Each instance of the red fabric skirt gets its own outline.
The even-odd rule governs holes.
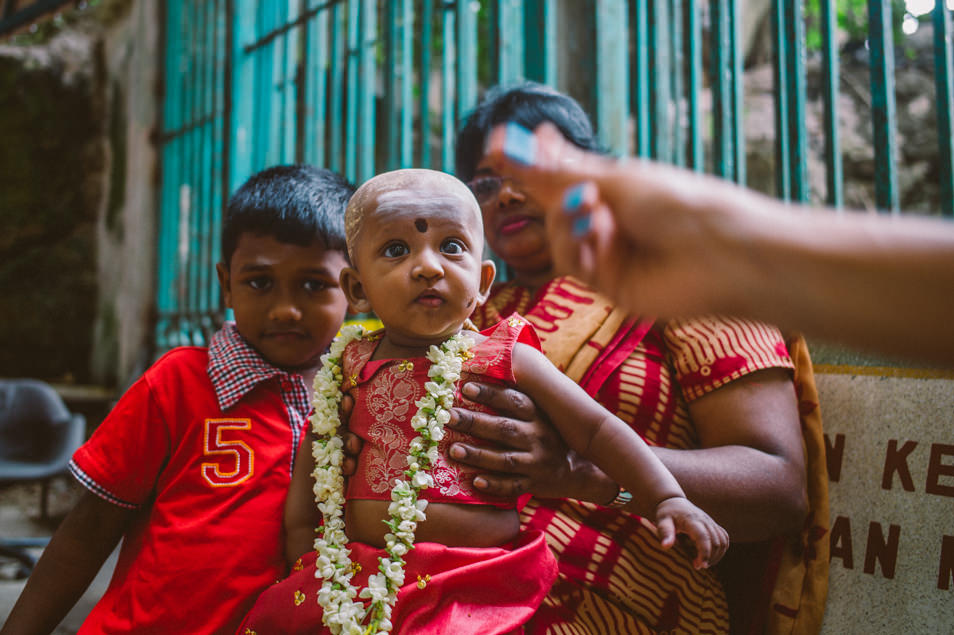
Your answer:
[[[512,544],[503,547],[481,548],[450,547],[435,543],[418,543],[406,557],[405,584],[398,592],[398,600],[392,615],[393,633],[476,635],[520,633],[548,592],[557,575],[556,562],[541,531],[523,532]],[[315,577],[315,553],[311,552],[302,557],[303,568],[263,592],[237,631],[238,635],[275,633],[311,635],[328,632],[321,622],[322,610],[316,599],[322,580]],[[377,571],[378,559],[385,551],[360,543],[350,543],[351,559],[362,566],[352,582],[360,587],[366,586],[369,575]],[[418,588],[418,577],[431,576],[423,589]]]

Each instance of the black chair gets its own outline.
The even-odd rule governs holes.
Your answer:
[[[22,483],[41,482],[41,519],[48,519],[49,484],[51,478],[68,473],[68,464],[75,450],[83,443],[85,436],[85,416],[70,412],[56,391],[44,382],[28,379],[0,380],[0,486]],[[26,577],[36,561],[26,549],[45,545],[49,538],[0,538],[0,557],[11,558],[19,562],[18,575]]]

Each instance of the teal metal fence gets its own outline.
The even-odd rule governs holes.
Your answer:
[[[454,134],[459,121],[476,103],[482,89],[497,83],[531,78],[573,94],[591,111],[603,142],[617,153],[631,153],[714,173],[740,183],[747,182],[740,0],[458,0],[169,0],[164,4],[165,54],[156,344],[160,350],[182,343],[202,343],[223,317],[213,267],[219,257],[218,232],[226,196],[254,172],[273,164],[303,161],[334,169],[357,183],[382,170],[413,165],[453,171]],[[824,200],[838,208],[844,203],[844,182],[838,121],[839,71],[835,0],[816,0],[821,42],[822,88],[826,192],[811,192],[807,175],[806,88],[806,17],[799,0],[772,0],[771,21],[774,39],[775,123],[775,183],[778,197],[792,201]],[[891,0],[868,0],[871,104],[877,208],[896,213],[899,207],[896,130],[894,25]],[[950,11],[939,1],[933,15],[942,212],[954,215],[954,150]]]

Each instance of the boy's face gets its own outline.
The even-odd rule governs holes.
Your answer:
[[[317,365],[320,357],[342,324],[347,308],[347,300],[339,285],[340,272],[348,264],[342,252],[326,249],[317,241],[306,247],[282,242],[271,236],[243,233],[228,265],[218,263],[217,271],[227,307],[233,309],[238,332],[272,365],[289,370],[307,370]]]
[[[385,325],[389,339],[397,345],[419,347],[442,342],[456,332],[477,306],[486,299],[494,276],[493,262],[482,260],[483,239],[479,211],[473,201],[464,199],[459,193],[438,188],[410,187],[382,192],[373,203],[374,209],[365,213],[353,250],[354,268],[344,269],[342,284],[354,309],[361,311],[373,310]]]

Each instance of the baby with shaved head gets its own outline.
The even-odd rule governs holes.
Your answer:
[[[531,617],[557,575],[556,563],[540,532],[520,532],[517,500],[494,498],[473,487],[474,472],[448,458],[447,449],[453,441],[479,442],[444,427],[451,398],[442,396],[440,384],[458,363],[460,380],[516,386],[544,410],[569,447],[592,461],[626,488],[642,506],[641,514],[656,523],[658,536],[666,547],[674,545],[677,532],[686,534],[696,546],[696,566],[714,565],[729,544],[726,532],[687,499],[675,479],[634,431],[605,409],[547,360],[530,325],[517,314],[480,333],[465,329],[469,316],[486,298],[496,273],[492,261],[482,259],[484,240],[480,208],[469,189],[452,175],[424,169],[405,169],[378,175],[361,186],[348,203],[345,221],[350,266],[341,272],[340,283],[354,311],[376,313],[384,329],[348,342],[340,356],[342,387],[355,403],[347,425],[363,442],[354,474],[347,481],[344,516],[355,583],[367,585],[370,573],[404,566],[393,612],[388,609],[387,623],[399,632],[507,633],[522,627]],[[313,598],[323,577],[333,571],[320,563],[317,580],[313,552],[292,566],[297,572],[264,594],[244,625],[257,632],[287,632],[287,600],[305,590],[305,598]],[[309,551],[320,520],[312,488],[313,456],[300,452],[286,508],[287,553],[294,558]],[[417,510],[407,518],[395,517],[406,485],[394,485],[405,478],[419,488]],[[323,611],[313,600],[292,614],[315,627]],[[413,549],[395,557],[396,534],[413,539]],[[377,597],[375,576],[362,597]],[[361,618],[380,627],[381,614]],[[449,384],[456,400],[460,390]]]

